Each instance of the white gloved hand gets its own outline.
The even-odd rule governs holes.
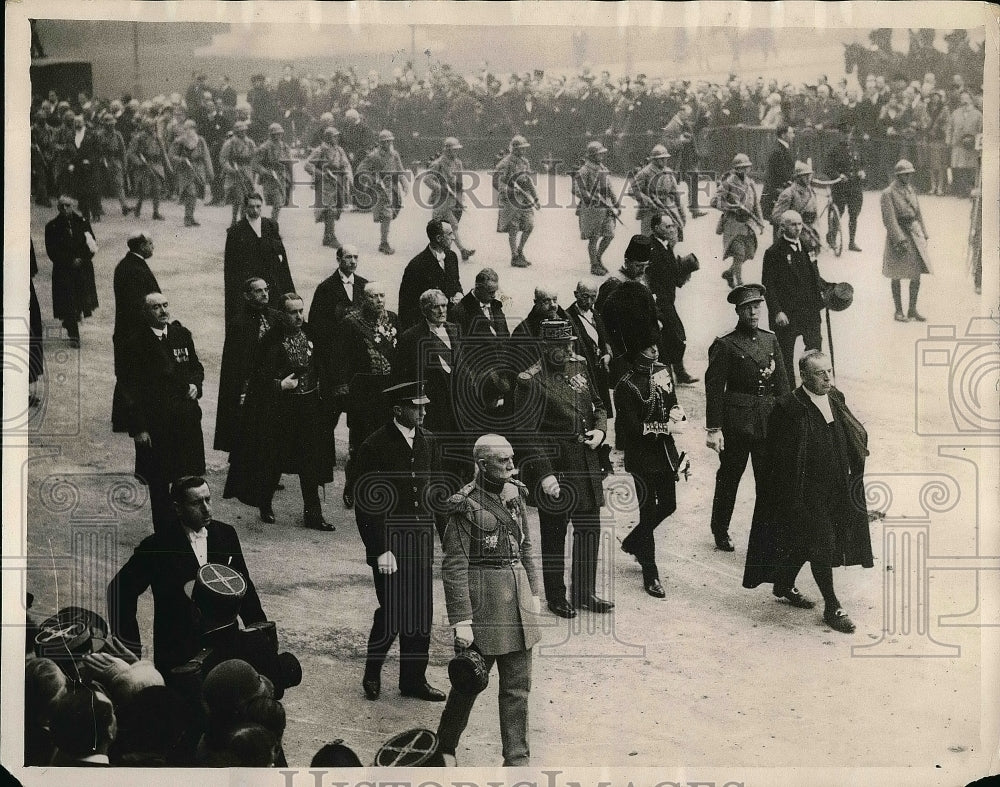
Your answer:
[[[377,565],[380,573],[387,574],[394,574],[397,570],[397,563],[394,555],[391,551],[387,551],[377,558]]]
[[[539,596],[532,596],[532,613],[537,615],[541,614],[541,600]]]
[[[670,435],[677,435],[682,434],[686,431],[687,418],[685,412],[679,405],[676,405],[669,411]]]
[[[555,476],[551,474],[542,479],[541,484],[541,488],[544,493],[552,497],[558,497],[560,494],[560,486]]]
[[[605,434],[601,429],[592,429],[585,432],[585,437],[588,438],[584,441],[587,446],[592,449],[599,447],[604,440]]]
[[[457,647],[466,648],[470,647],[473,643],[474,639],[474,635],[472,630],[471,621],[463,621],[454,626],[455,643]]]
[[[721,429],[710,429],[707,434],[706,441],[706,446],[719,453],[724,452],[724,439]]]

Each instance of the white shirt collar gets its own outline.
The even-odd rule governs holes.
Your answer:
[[[159,338],[166,336],[167,332],[167,327],[161,328],[151,327],[151,329],[155,335]]]
[[[343,283],[347,286],[353,287],[355,281],[355,277],[354,273],[350,274],[349,276],[345,276],[342,271],[338,271],[341,279]]]
[[[803,385],[802,388],[815,405],[824,416],[826,423],[832,423],[834,419],[828,395],[816,395]]]
[[[664,249],[669,250],[671,249],[670,243],[669,239],[664,238],[660,238],[654,234],[652,237],[659,241],[664,248]]]
[[[257,236],[261,238],[262,232],[262,221],[260,215],[256,219],[252,220],[248,218],[246,219],[248,223],[254,231]]]
[[[780,137],[776,139],[778,143],[787,149],[791,149],[789,144],[786,140],[782,139]]]
[[[412,449],[415,437],[415,428],[408,428],[401,425],[394,417],[393,422],[397,428],[407,441]]]
[[[788,238],[783,235],[782,238],[788,243],[794,247],[798,249],[801,245],[801,239],[792,239]]]
[[[183,526],[188,539],[191,544],[195,555],[201,567],[208,563],[207,535],[207,528],[203,528],[199,531],[192,530],[186,526]]]
[[[437,259],[438,263],[443,265],[446,255],[445,251],[435,249],[435,248],[429,245],[428,244],[428,248],[432,255]]]

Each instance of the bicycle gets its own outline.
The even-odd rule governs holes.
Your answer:
[[[821,217],[827,215],[827,232],[825,238],[828,246],[839,259],[843,250],[843,236],[840,213],[834,204],[831,190],[824,206],[817,216],[816,225],[819,226]],[[828,188],[847,179],[841,174],[838,178],[828,181],[813,179],[811,181],[812,185]]]

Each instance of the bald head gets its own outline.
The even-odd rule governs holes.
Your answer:
[[[513,450],[509,442],[502,436],[490,433],[482,436],[475,443],[473,449],[473,456],[478,472],[484,480],[496,484],[501,484],[510,480],[514,473]]]
[[[796,211],[792,210],[788,210],[780,215],[780,224],[783,235],[787,238],[794,240],[799,237],[803,224],[801,215]]]

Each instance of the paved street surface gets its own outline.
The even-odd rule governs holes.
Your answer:
[[[858,627],[854,635],[837,634],[822,623],[821,609],[799,610],[776,602],[766,587],[746,591],[740,586],[753,497],[751,470],[745,475],[731,529],[736,553],[715,552],[708,525],[717,459],[704,444],[704,390],[702,384],[680,389],[679,397],[693,423],[678,443],[692,458],[693,476],[678,487],[678,511],[657,529],[659,564],[667,598],[659,602],[643,593],[638,566],[618,549],[618,541],[637,520],[629,475],[622,471],[608,479],[600,594],[618,603],[612,616],[583,614],[569,622],[551,616],[535,657],[530,730],[533,763],[540,765],[937,766],[960,777],[973,759],[982,762],[980,732],[981,657],[978,627],[941,627],[938,616],[969,613],[989,590],[969,571],[932,571],[926,596],[931,630],[888,635],[881,644],[935,651],[932,640],[959,648],[951,658],[853,658],[851,647],[876,644],[893,603],[883,603],[883,576],[907,567],[885,558],[881,523],[871,526],[876,567],[834,570],[838,596]],[[325,493],[324,514],[338,528],[332,535],[304,529],[296,477],[274,498],[277,525],[263,525],[254,510],[221,498],[227,456],[207,450],[216,517],[236,527],[267,615],[278,623],[281,645],[303,661],[304,684],[287,692],[285,749],[291,765],[303,766],[325,741],[341,737],[369,763],[382,740],[410,726],[436,727],[442,705],[399,698],[395,688],[398,663],[391,658],[383,673],[383,697],[367,702],[360,688],[363,652],[375,599],[354,517],[340,505],[348,432],[342,419],[336,438],[341,465]],[[956,500],[931,517],[929,552],[933,557],[976,554],[976,467],[938,455],[938,445],[964,440],[915,435],[915,401],[946,418],[948,390],[940,369],[923,366],[914,348],[932,325],[953,325],[961,337],[971,317],[991,314],[992,300],[975,296],[965,263],[969,202],[921,196],[936,272],[923,281],[919,307],[930,323],[895,324],[888,280],[881,277],[883,234],[876,193],[867,193],[858,240],[864,252],[820,256],[823,278],[854,284],[854,305],[833,317],[837,384],[871,436],[870,477],[892,475],[896,499],[873,496],[873,506],[922,517],[916,472],[953,478]],[[113,271],[137,222],[122,218],[109,200],[107,217],[94,227],[101,249],[95,260],[101,308],[82,328],[81,351],[54,337],[44,347],[48,369],[42,435],[31,438],[39,457],[28,465],[28,555],[38,560],[70,553],[71,522],[105,517],[118,522],[114,548],[59,575],[58,602],[52,572],[36,561],[28,579],[40,616],[68,603],[91,601],[103,613],[104,584],[149,530],[148,509],[108,491],[129,480],[134,454],[127,435],[111,435]],[[229,208],[197,208],[201,228],[184,229],[179,205],[167,203],[164,222],[148,222],[157,246],[151,265],[169,301],[172,317],[190,328],[206,370],[203,433],[211,445],[223,334],[222,259]],[[462,237],[478,254],[460,267],[466,291],[484,265],[497,269],[512,328],[528,310],[535,284],[557,288],[563,307],[589,267],[572,208],[542,209],[525,252],[533,267],[511,269],[505,236],[495,233],[496,210],[470,209],[461,225]],[[702,267],[677,298],[689,337],[687,368],[702,378],[711,339],[736,324],[721,272],[715,210],[689,223],[680,252],[695,251]],[[428,211],[408,202],[391,233],[396,256],[377,254],[378,230],[368,214],[346,214],[337,236],[361,247],[360,274],[387,283],[392,309],[403,267],[424,245]],[[279,219],[298,292],[310,303],[316,286],[337,264],[310,209],[286,209]],[[461,765],[493,766],[501,761],[494,674],[457,752]],[[58,335],[59,325],[51,319],[50,263],[44,254],[43,227],[56,212],[32,207],[31,228],[41,270],[35,281],[47,327]],[[429,680],[445,689],[452,641],[439,579]],[[604,261],[614,273],[636,223],[631,206]],[[146,644],[151,642],[152,599],[144,599],[139,611]],[[756,259],[744,269],[745,282],[758,280],[769,228]],[[820,600],[807,568],[798,579],[803,593]],[[563,205],[568,204],[569,180],[563,176],[552,183]],[[492,200],[487,173],[474,195],[486,205]],[[300,187],[296,201],[308,206],[308,191]]]

